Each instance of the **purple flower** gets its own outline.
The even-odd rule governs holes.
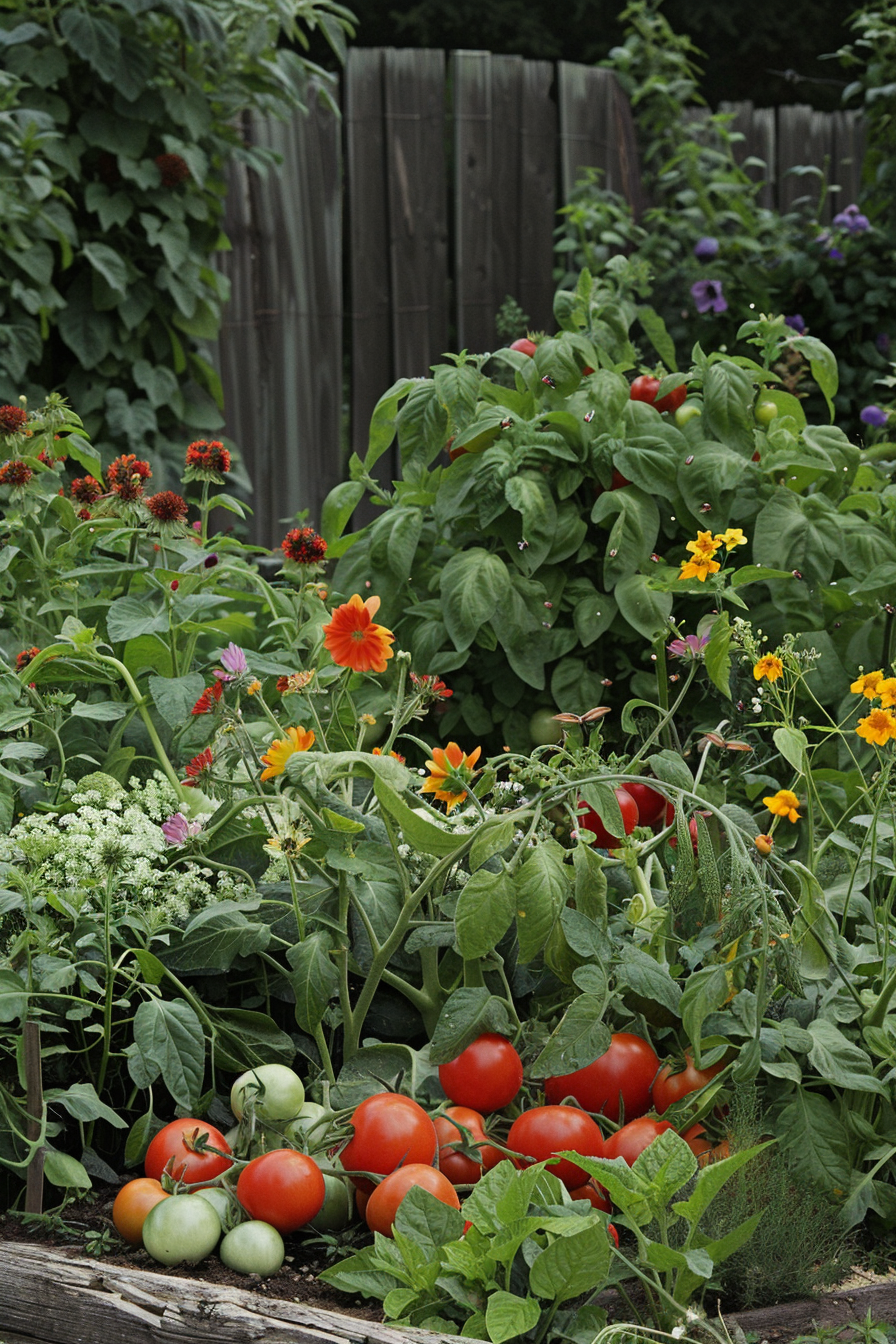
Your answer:
[[[834,246],[828,249],[827,256],[828,254],[829,259],[837,261],[845,259],[842,251]]]
[[[693,252],[696,257],[701,260],[709,260],[715,257],[719,251],[719,243],[716,238],[709,236],[705,236],[700,238],[694,246]]]
[[[888,413],[876,405],[872,404],[861,409],[859,417],[861,422],[872,427],[882,427],[886,425],[888,420]]]
[[[832,221],[834,226],[844,228],[851,234],[864,232],[871,228],[870,222],[866,216],[860,212],[859,207],[855,204],[850,204],[835,216]]]
[[[689,635],[671,641],[666,647],[669,654],[684,661],[698,661],[709,641],[709,634],[705,635]]]
[[[806,329],[806,324],[804,319],[801,314],[796,313],[789,316],[785,316],[784,321],[787,326],[791,328],[799,334],[803,334]]]
[[[182,846],[187,844],[189,840],[198,834],[202,828],[202,823],[198,821],[189,821],[185,815],[178,811],[162,823],[161,830],[167,842],[172,845]]]
[[[217,553],[212,553],[203,561],[204,568],[209,569],[214,567],[218,564],[219,560]]]
[[[702,314],[707,312],[722,313],[728,309],[728,304],[724,297],[722,289],[722,281],[708,279],[699,281],[692,285],[690,292],[694,300],[697,311]]]
[[[880,353],[885,355],[889,353],[891,344],[890,337],[887,332],[880,332],[875,339],[875,347]]]
[[[221,655],[221,661],[225,671],[233,676],[238,676],[244,674],[249,670],[244,650],[231,641]]]

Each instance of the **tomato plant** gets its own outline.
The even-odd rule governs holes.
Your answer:
[[[596,846],[606,849],[616,848],[621,842],[621,837],[615,837],[607,830],[599,816],[586,803],[581,803],[578,810],[581,825],[594,834]],[[614,790],[622,817],[624,835],[629,835],[638,823],[639,816],[637,804],[627,788],[618,787]]]
[[[604,1156],[611,1159],[622,1157],[629,1166],[633,1165],[638,1156],[663,1132],[674,1128],[670,1122],[659,1120],[646,1116],[642,1116],[628,1122],[606,1139],[604,1147]]]
[[[325,1194],[323,1205],[319,1211],[310,1221],[309,1225],[319,1232],[338,1231],[346,1227],[352,1218],[352,1208],[351,1187],[348,1180],[329,1174],[324,1174]],[[363,1192],[357,1191],[358,1196]]]
[[[228,1157],[206,1151],[197,1151],[195,1146],[201,1136],[213,1147],[229,1154],[231,1149],[224,1135],[216,1128],[199,1119],[185,1118],[168,1123],[150,1142],[144,1162],[146,1176],[159,1180],[164,1170],[168,1170],[174,1179],[190,1184],[202,1181],[211,1181],[232,1165]]]
[[[702,1069],[695,1068],[691,1052],[685,1051],[685,1068],[675,1072],[672,1064],[665,1065],[657,1076],[653,1085],[652,1094],[654,1109],[662,1115],[669,1107],[686,1096],[704,1087],[724,1066],[722,1061]]]
[[[779,413],[779,409],[775,402],[768,400],[761,400],[755,405],[754,414],[757,423],[764,426],[768,424],[777,417]]]
[[[223,1237],[219,1250],[220,1259],[227,1266],[241,1274],[255,1274],[266,1278],[279,1270],[285,1257],[285,1246],[280,1232],[267,1222],[251,1219],[236,1226]]]
[[[686,402],[675,410],[675,421],[677,426],[683,429],[693,418],[702,414],[702,409],[696,402]]]
[[[537,348],[536,344],[529,337],[521,337],[511,343],[509,348],[513,350],[519,351],[531,357],[535,355]]]
[[[611,1212],[613,1207],[608,1195],[604,1189],[595,1181],[591,1179],[583,1185],[570,1190],[570,1195],[573,1200],[587,1200],[595,1208],[601,1211]]]
[[[143,1225],[143,1245],[152,1258],[165,1265],[196,1264],[210,1254],[218,1242],[222,1231],[219,1216],[210,1203],[195,1194],[173,1195],[157,1203],[149,1210]]]
[[[439,1066],[439,1080],[446,1095],[455,1103],[486,1113],[503,1108],[515,1098],[523,1082],[523,1068],[519,1055],[510,1041],[496,1033],[485,1033],[472,1042],[456,1059]]]
[[[460,1210],[460,1201],[454,1187],[445,1175],[431,1166],[420,1163],[412,1163],[397,1169],[385,1177],[371,1194],[367,1202],[364,1215],[370,1230],[390,1237],[399,1205],[410,1189],[417,1186],[427,1190],[442,1202]]]
[[[677,412],[682,406],[687,396],[687,388],[686,384],[681,384],[654,402],[656,409],[665,413]]]
[[[608,1050],[587,1066],[572,1073],[548,1079],[545,1084],[545,1097],[551,1104],[559,1103],[566,1096],[572,1096],[586,1111],[603,1114],[613,1121],[618,1121],[623,1110],[626,1118],[631,1119],[643,1115],[651,1105],[651,1086],[660,1066],[659,1059],[649,1042],[631,1032],[613,1033]]]
[[[119,1190],[113,1203],[112,1216],[113,1223],[120,1236],[131,1245],[138,1246],[142,1244],[142,1231],[144,1222],[151,1208],[161,1200],[171,1198],[157,1179],[143,1177],[129,1181]]]
[[[667,802],[665,796],[647,784],[639,781],[626,783],[625,789],[635,801],[637,805],[640,825],[651,826],[663,815]]]
[[[640,401],[650,404],[654,404],[659,384],[659,379],[646,375],[642,375],[635,378],[631,384],[630,395],[631,400]]]
[[[325,1196],[325,1184],[323,1174],[312,1158],[293,1149],[277,1149],[253,1159],[241,1170],[237,1183],[237,1197],[252,1218],[269,1223],[281,1233],[291,1233],[308,1223],[321,1209]]]
[[[424,1163],[430,1165],[435,1159],[438,1143],[433,1122],[424,1110],[412,1099],[397,1093],[379,1093],[361,1102],[352,1115],[351,1123],[354,1133],[340,1156],[346,1171],[366,1171],[386,1175],[404,1163]],[[352,1177],[354,1183],[369,1191],[373,1183],[364,1177]]]
[[[527,1110],[512,1123],[506,1146],[522,1156],[514,1159],[517,1166],[524,1167],[550,1158],[562,1150],[572,1150],[584,1156],[605,1156],[604,1143],[600,1129],[592,1118],[576,1107],[559,1105],[547,1105]],[[571,1190],[588,1183],[588,1173],[568,1159],[562,1158],[548,1169]]]
[[[504,1156],[499,1150],[487,1144],[482,1114],[470,1108],[457,1106],[447,1108],[443,1115],[434,1117],[434,1124],[439,1141],[438,1168],[454,1185],[474,1183],[479,1180],[484,1170],[490,1170]],[[451,1146],[461,1142],[470,1142],[458,1127],[458,1123],[471,1132],[473,1143],[480,1143],[478,1162]]]
[[[237,1119],[241,1119],[247,1102],[254,1098],[256,1115],[259,1120],[275,1123],[290,1120],[299,1114],[304,1102],[305,1092],[303,1082],[293,1070],[283,1065],[274,1063],[259,1066],[240,1075],[232,1086],[230,1099],[232,1112]]]

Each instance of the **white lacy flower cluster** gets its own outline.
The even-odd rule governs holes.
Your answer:
[[[0,861],[21,872],[36,898],[53,891],[75,912],[97,911],[104,902],[107,882],[111,879],[113,899],[135,908],[151,930],[172,922],[182,922],[195,912],[222,899],[246,899],[252,894],[248,885],[234,881],[233,876],[190,861],[168,869],[173,854],[162,833],[161,822],[177,810],[179,800],[170,784],[160,775],[144,782],[132,777],[127,791],[109,776],[97,772],[76,783],[66,799],[75,809],[64,813],[28,814],[0,839]]]

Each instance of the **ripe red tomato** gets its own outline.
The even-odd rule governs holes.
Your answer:
[[[405,1163],[431,1164],[435,1159],[438,1142],[433,1122],[424,1110],[413,1099],[399,1094],[386,1092],[369,1097],[356,1108],[351,1119],[354,1134],[341,1154],[342,1165],[346,1171],[361,1170],[386,1175]],[[374,1183],[363,1177],[352,1177],[354,1183],[364,1189],[371,1191]]]
[[[613,1206],[605,1190],[592,1179],[585,1184],[570,1191],[570,1195],[573,1200],[587,1200],[592,1206],[600,1211],[611,1212]]]
[[[531,357],[535,354],[537,347],[535,343],[527,337],[521,337],[511,343],[510,349],[519,351]]]
[[[650,404],[654,403],[659,384],[659,379],[645,375],[641,375],[633,380],[630,390],[630,399],[645,402]]]
[[[454,1103],[486,1113],[503,1108],[515,1098],[523,1082],[523,1067],[516,1049],[506,1038],[495,1033],[485,1033],[472,1042],[458,1057],[448,1063],[439,1066],[439,1079],[444,1092]]]
[[[570,1074],[547,1079],[544,1092],[548,1102],[556,1104],[571,1095],[586,1111],[603,1114],[615,1122],[620,1119],[620,1110],[624,1108],[625,1118],[630,1119],[644,1115],[651,1103],[651,1086],[660,1066],[659,1058],[650,1043],[630,1032],[613,1033],[608,1050],[587,1066]]]
[[[674,1128],[670,1122],[654,1119],[647,1116],[642,1116],[627,1123],[606,1139],[604,1147],[604,1156],[611,1159],[622,1157],[629,1166],[633,1165],[638,1156],[663,1132]]]
[[[655,408],[661,412],[671,413],[676,411],[683,403],[686,399],[687,395],[687,386],[682,384],[654,402]]]
[[[624,785],[625,789],[636,802],[638,809],[640,825],[651,826],[658,820],[663,813],[667,805],[665,796],[644,782],[631,782]]]
[[[456,1106],[447,1108],[443,1115],[435,1117],[433,1121],[439,1141],[438,1168],[454,1185],[474,1183],[480,1179],[484,1170],[490,1170],[504,1156],[500,1151],[487,1144],[482,1114],[468,1107]],[[473,1135],[473,1141],[482,1145],[479,1149],[480,1161],[476,1161],[450,1146],[465,1139],[461,1131],[453,1121],[464,1126]]]
[[[164,1191],[158,1180],[144,1177],[128,1181],[119,1191],[113,1204],[112,1219],[117,1232],[128,1243],[135,1246],[141,1245],[143,1224],[150,1209],[161,1200],[169,1198],[169,1192]]]
[[[371,1231],[380,1232],[390,1237],[399,1205],[410,1189],[416,1186],[424,1188],[442,1202],[459,1210],[460,1200],[450,1180],[441,1172],[426,1164],[412,1163],[395,1170],[378,1185],[370,1196],[365,1209],[365,1218]]]
[[[251,1160],[241,1171],[237,1183],[237,1197],[252,1218],[268,1223],[282,1234],[293,1233],[314,1218],[323,1206],[326,1190],[324,1178],[316,1162],[310,1157],[293,1149],[275,1149]]]
[[[617,1248],[619,1247],[619,1237],[618,1232],[614,1225],[608,1222],[607,1231],[612,1238]]]
[[[632,484],[632,482],[622,474],[619,470],[614,468],[612,474],[610,490],[614,491]]]
[[[578,810],[582,826],[594,834],[597,847],[609,849],[618,847],[621,842],[620,837],[614,837],[606,828],[598,815],[582,801]],[[619,787],[614,790],[622,815],[624,834],[629,835],[638,823],[639,816],[636,802],[626,788]]]
[[[512,1123],[508,1136],[507,1147],[522,1155],[514,1160],[517,1167],[524,1168],[535,1162],[546,1160],[562,1150],[571,1150],[584,1156],[600,1157],[605,1155],[603,1136],[595,1121],[583,1111],[571,1106],[547,1105],[527,1110]],[[564,1158],[548,1168],[569,1189],[577,1189],[588,1182],[589,1174],[568,1159]]]
[[[723,1061],[699,1070],[694,1065],[691,1052],[685,1051],[685,1068],[676,1072],[671,1064],[664,1066],[654,1082],[652,1092],[654,1109],[661,1115],[674,1103],[705,1086],[723,1067]]]
[[[202,1181],[211,1181],[232,1165],[230,1160],[215,1153],[194,1151],[193,1144],[200,1135],[207,1135],[207,1143],[228,1154],[232,1151],[225,1137],[219,1130],[202,1120],[194,1118],[184,1118],[173,1121],[162,1129],[152,1140],[147,1151],[144,1164],[146,1176],[159,1181],[166,1167],[174,1179],[190,1184]]]
[[[722,1160],[730,1155],[730,1146],[728,1138],[723,1139],[720,1143],[713,1145],[702,1124],[696,1123],[681,1135],[697,1158],[698,1164],[701,1168],[712,1162]]]

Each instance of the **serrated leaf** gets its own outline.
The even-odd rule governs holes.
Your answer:
[[[465,960],[485,956],[495,948],[513,920],[516,908],[516,896],[513,880],[505,871],[494,873],[481,869],[472,874],[461,890],[455,910],[455,921],[458,949]]]
[[[512,1028],[506,1004],[483,986],[456,989],[444,1004],[432,1034],[429,1052],[430,1061],[435,1065],[447,1063],[457,1058],[468,1045],[480,1035],[488,1031],[509,1036]]]
[[[606,1001],[589,994],[580,994],[572,1002],[530,1070],[533,1077],[540,1078],[571,1073],[590,1064],[609,1049],[611,1041],[610,1029],[600,1020]]]

